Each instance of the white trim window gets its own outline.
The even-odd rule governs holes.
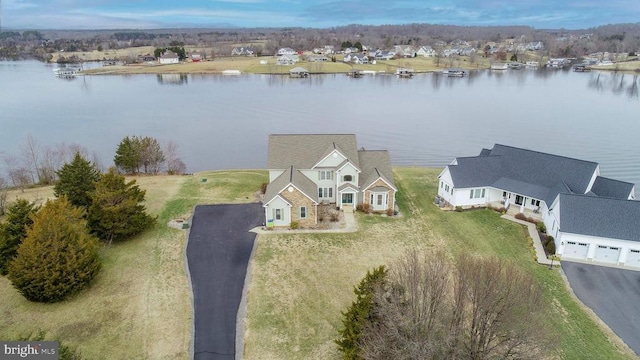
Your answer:
[[[333,198],[333,187],[328,187],[323,188],[318,188],[318,194],[319,198]]]
[[[318,180],[333,180],[333,171],[331,170],[322,170],[318,171]]]
[[[479,198],[484,198],[485,196],[485,189],[483,188],[481,189],[471,189],[470,192],[470,199]]]
[[[276,208],[277,209],[273,209],[274,214],[273,215],[274,220],[279,221],[283,220],[282,215],[282,209]]]
[[[299,218],[302,219],[306,219],[307,217],[307,207],[305,206],[300,206],[299,211]]]

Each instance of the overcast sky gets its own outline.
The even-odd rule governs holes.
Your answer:
[[[615,23],[640,22],[640,0],[435,0],[226,0],[220,1],[192,0],[0,0],[2,8],[2,28],[70,29],[139,28],[187,27],[327,27],[351,24],[364,24],[368,25],[422,23],[466,25],[528,25],[537,28],[558,28],[577,29]]]

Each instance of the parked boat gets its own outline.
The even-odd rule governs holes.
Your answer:
[[[403,78],[411,78],[414,74],[414,70],[409,68],[397,68],[395,74]]]
[[[587,72],[591,70],[592,69],[588,66],[584,65],[578,65],[573,68],[573,70],[576,72]]]
[[[509,69],[520,70],[522,68],[522,64],[517,62],[512,62],[507,64]]]
[[[362,70],[356,69],[352,69],[347,72],[347,76],[349,77],[356,78],[360,78],[363,74]]]
[[[56,77],[66,78],[70,78],[75,77],[80,74],[81,69],[75,68],[58,68],[53,70]]]
[[[535,67],[535,68],[539,67],[539,62],[535,61],[527,61],[525,64],[526,67]]]
[[[443,74],[445,74],[449,77],[462,77],[466,75],[467,74],[465,70],[461,69],[456,69],[452,68],[444,71]]]

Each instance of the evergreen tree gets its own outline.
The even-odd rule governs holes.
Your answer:
[[[39,209],[36,205],[24,199],[18,199],[7,208],[6,216],[6,222],[0,225],[0,275],[6,275],[8,271],[8,264],[16,255],[18,248],[26,236],[26,229],[33,223],[31,216]]]
[[[359,340],[365,327],[375,321],[374,310],[374,294],[377,286],[383,286],[386,280],[387,271],[383,265],[373,270],[373,272],[369,271],[357,287],[353,288],[357,298],[348,309],[347,311],[342,313],[344,329],[339,331],[341,338],[335,341],[343,355],[343,359],[348,360],[355,360],[362,359]]]
[[[141,162],[140,145],[140,141],[138,137],[131,137],[127,136],[119,143],[114,160],[116,167],[129,174],[138,174]]]
[[[49,201],[36,213],[32,216],[33,222],[32,226],[27,229],[27,235],[17,251],[17,256],[9,265],[9,278],[16,289],[29,300],[40,302],[54,302],[62,300],[87,286],[100,269],[99,251],[100,247],[98,240],[88,232],[83,209],[75,207],[63,196],[53,201]]]
[[[59,179],[54,188],[55,197],[66,196],[69,201],[72,205],[88,209],[91,204],[91,193],[95,188],[95,182],[99,180],[100,175],[98,170],[87,160],[82,157],[77,151],[71,163],[64,165],[57,173]]]
[[[137,186],[135,180],[126,183],[124,176],[117,174],[112,167],[108,173],[104,174],[96,184],[96,188],[92,195],[92,204],[89,210],[88,219],[90,228],[100,239],[109,243],[122,240],[137,234],[150,227],[155,223],[155,219],[148,215],[143,204],[146,192]]]

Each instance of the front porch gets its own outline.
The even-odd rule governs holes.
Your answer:
[[[542,215],[539,209],[532,209],[521,205],[517,205],[512,203],[508,204],[510,206],[506,207],[504,201],[496,201],[492,202],[488,202],[487,206],[493,208],[506,208],[506,215],[514,216],[520,213],[524,214],[527,217],[531,218],[536,221],[543,221]]]

